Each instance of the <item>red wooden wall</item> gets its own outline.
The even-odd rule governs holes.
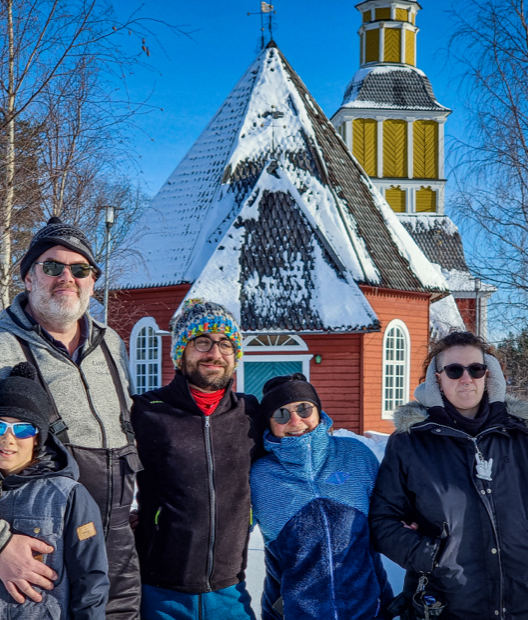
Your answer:
[[[476,298],[456,298],[456,302],[462,318],[468,331],[476,333],[477,329],[476,320]]]
[[[314,355],[310,363],[310,378],[320,395],[325,410],[334,420],[334,428],[345,428],[361,433],[367,430],[393,432],[392,422],[381,418],[382,400],[382,349],[384,329],[393,318],[401,319],[407,326],[411,341],[410,392],[411,398],[421,372],[421,363],[426,354],[429,332],[429,295],[410,293],[370,287],[361,287],[381,322],[381,332],[348,334],[302,334],[309,350],[302,353]],[[169,330],[169,321],[189,289],[189,284],[183,285],[127,290],[119,292],[112,301],[110,308],[110,324],[127,343],[133,326],[141,317],[150,316],[155,319],[160,329]],[[174,370],[170,355],[170,336],[163,336],[162,383],[167,384],[173,378]],[[297,352],[280,352],[281,356],[297,355]],[[321,363],[315,363],[315,355],[321,355]]]
[[[382,355],[383,337],[387,324],[394,319],[399,319],[405,323],[409,332],[411,349],[410,374],[410,394],[411,399],[421,373],[421,364],[427,353],[427,347],[429,340],[429,312],[430,294],[413,293],[365,286],[360,286],[378,317],[382,327],[381,332],[368,333],[363,336],[363,427],[360,432],[371,430],[391,433],[394,429],[392,422],[381,418],[382,402]]]

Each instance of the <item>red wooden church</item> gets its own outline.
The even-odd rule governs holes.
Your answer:
[[[317,388],[336,427],[361,432],[365,430],[392,431],[390,420],[394,408],[408,399],[417,383],[430,334],[431,304],[439,303],[460,318],[439,266],[431,263],[350,152],[345,143],[277,47],[272,41],[247,70],[196,142],[157,195],[143,223],[145,230],[140,249],[146,265],[125,279],[116,297],[129,320],[115,319],[113,324],[129,342],[132,373],[138,392],[170,382],[174,372],[170,357],[169,322],[185,297],[203,297],[225,305],[237,316],[243,332],[245,353],[236,373],[237,389],[259,395],[264,382],[272,376],[301,370]]]

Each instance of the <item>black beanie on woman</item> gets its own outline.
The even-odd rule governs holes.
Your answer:
[[[308,402],[313,404],[318,407],[320,413],[322,409],[320,399],[314,387],[307,381],[305,376],[301,373],[294,373],[290,375],[274,377],[266,382],[263,388],[263,398],[261,402],[261,410],[265,418],[268,423],[274,411],[288,404],[295,402]]]

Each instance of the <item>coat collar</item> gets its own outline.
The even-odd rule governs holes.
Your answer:
[[[325,413],[321,411],[321,420],[318,426],[311,432],[298,437],[288,437],[278,440],[272,436],[270,431],[266,430],[264,434],[264,446],[267,451],[272,453],[282,464],[298,465],[309,474],[310,468],[318,470],[325,461],[330,438],[328,432],[333,424],[331,418]]]
[[[411,401],[394,412],[394,423],[396,428],[396,432],[403,433],[410,433],[412,427],[427,420],[428,416],[428,412],[426,407],[418,401]],[[505,400],[507,412],[509,416],[522,420],[528,431],[528,402],[517,399],[507,394]]]

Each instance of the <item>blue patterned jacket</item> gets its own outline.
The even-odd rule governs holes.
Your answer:
[[[380,610],[393,596],[379,556],[371,549],[367,519],[370,499],[378,470],[377,458],[365,445],[353,438],[328,435],[332,421],[323,411],[321,422],[315,430],[300,437],[274,438],[268,430],[264,436],[265,447],[271,453],[255,463],[250,471],[254,522],[258,522],[264,538],[266,550],[266,576],[262,601],[262,620],[279,620],[283,615],[288,620],[370,620],[383,617]]]

